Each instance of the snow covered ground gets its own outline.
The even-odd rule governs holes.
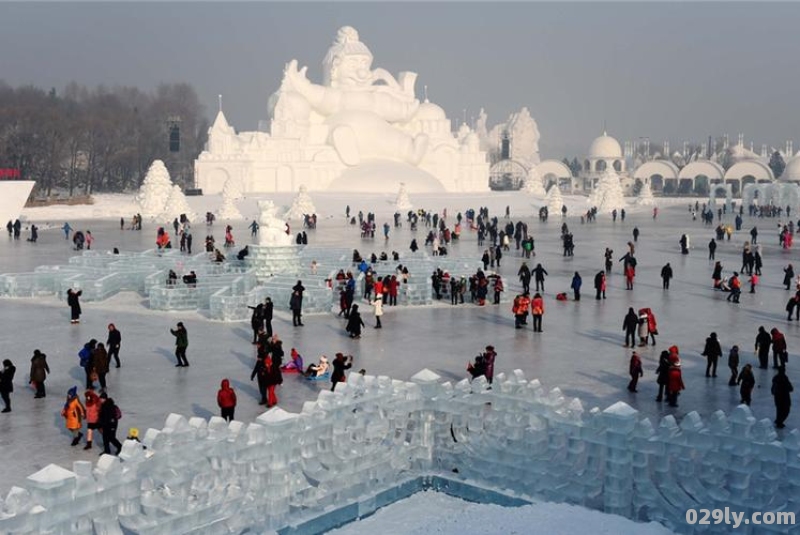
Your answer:
[[[581,507],[562,504],[539,503],[515,508],[508,508],[497,505],[472,503],[440,493],[428,491],[419,493],[381,509],[373,515],[329,532],[332,535],[371,535],[378,533],[386,535],[544,535],[556,533],[560,535],[584,535],[590,525],[592,535],[614,535],[634,532],[638,535],[670,535],[671,531],[657,523],[637,523],[619,516],[604,514]]]
[[[600,214],[597,223],[583,226],[576,215],[587,208],[585,197],[565,197],[576,248],[572,259],[561,256],[560,235],[561,216],[554,214],[547,223],[540,223],[535,214],[546,201],[517,193],[410,195],[414,207],[448,211],[448,222],[460,211],[485,205],[500,218],[509,204],[513,221],[523,217],[536,240],[536,258],[550,272],[546,282],[544,333],[535,335],[530,329],[515,330],[508,305],[480,307],[445,303],[411,309],[385,307],[382,331],[368,328],[360,341],[345,336],[343,320],[329,314],[304,317],[305,327],[292,328],[289,317],[280,313],[273,323],[286,348],[297,347],[308,361],[340,351],[355,355],[355,368],[404,380],[426,366],[450,381],[466,377],[466,362],[490,343],[498,350],[496,372],[522,368],[529,378],[538,377],[546,388],[560,387],[566,395],[580,397],[587,407],[606,407],[621,399],[654,420],[695,410],[705,417],[719,408],[729,412],[739,401],[738,389],[727,386],[726,358],[721,359],[718,379],[704,378],[705,358],[699,355],[710,331],[719,333],[725,356],[733,343],[740,345],[742,363],[754,363],[753,344],[758,325],[777,326],[787,334],[790,378],[800,384],[795,365],[799,322],[786,323],[784,306],[790,294],[782,288],[782,267],[791,262],[798,266],[797,253],[778,248],[777,220],[745,218],[745,231],[758,224],[764,246],[764,274],[757,294],[743,293],[740,306],[725,303],[726,294],[712,291],[706,245],[713,231],[692,220],[686,206],[695,199],[656,199],[661,211],[657,221],[652,220],[650,207],[629,206],[627,221],[612,223],[609,214]],[[53,298],[0,300],[0,355],[18,365],[12,413],[0,415],[0,454],[6,460],[0,494],[52,461],[67,467],[74,460],[96,460],[99,449],[72,448],[59,413],[67,388],[84,383],[76,352],[91,337],[105,342],[106,325],[113,321],[122,332],[122,368],[110,370],[109,391],[124,411],[120,429],[162,427],[167,412],[206,417],[217,413],[215,394],[221,379],[228,376],[239,395],[236,419],[251,421],[261,412],[255,384],[249,380],[254,358],[249,325],[209,322],[199,313],[168,313],[149,310],[141,295],[121,294],[105,302],[85,304],[81,325],[70,326],[65,301]],[[93,231],[96,249],[143,250],[153,248],[156,222],[145,221],[143,232],[119,230],[119,217],[126,220],[138,210],[129,195],[98,195],[94,206],[59,206],[26,210],[23,217],[42,226],[38,244],[0,239],[0,269],[2,273],[31,271],[37,266],[65,263],[74,252],[58,228],[68,219],[73,228]],[[424,242],[424,225],[415,235],[406,227],[391,232],[389,239],[361,240],[358,229],[346,223],[343,209],[376,211],[378,227],[392,218],[397,191],[376,194],[309,193],[320,215],[317,230],[308,231],[310,245],[356,248],[363,253],[397,250],[403,256],[413,236]],[[659,320],[658,346],[641,349],[645,373],[637,394],[627,392],[629,351],[623,347],[622,319],[628,308],[651,307]],[[603,265],[603,251],[608,245],[621,258],[634,226],[640,227],[636,288],[625,292],[620,263],[615,263],[606,301],[593,300],[592,277]],[[686,389],[675,410],[655,401],[655,371],[659,352],[675,343],[681,348]],[[288,377],[279,392],[280,406],[294,412],[328,385]],[[47,383],[48,397],[39,401],[25,385],[33,349],[45,351],[52,373]],[[772,370],[757,370],[752,408],[758,419],[775,417],[770,388]],[[743,231],[718,247],[717,254],[728,274],[741,266],[741,246],[750,235]],[[189,368],[174,368],[172,326],[182,320],[189,330]],[[247,241],[258,198],[236,202],[246,220],[232,223],[239,245]],[[500,267],[509,294],[520,289],[516,276],[521,259],[511,247]],[[478,259],[482,253],[474,233],[465,230],[450,254]],[[567,290],[574,271],[582,273],[584,300],[557,303],[555,293]],[[220,208],[220,196],[187,198],[198,215]],[[676,274],[669,291],[661,290],[660,268],[670,261]],[[692,254],[680,256],[678,238],[686,231],[692,238]],[[288,210],[295,194],[269,196]],[[793,412],[779,438],[798,425],[798,414]],[[195,245],[207,230],[201,222],[194,227]],[[374,325],[370,306],[363,306],[365,323]],[[218,221],[212,232],[221,240],[224,222]]]

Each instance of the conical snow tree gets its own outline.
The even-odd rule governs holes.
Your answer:
[[[601,175],[595,188],[588,200],[589,206],[597,208],[599,212],[609,212],[615,209],[619,210],[626,207],[623,191],[619,175],[612,170],[606,169]]]
[[[395,206],[397,210],[402,212],[407,211],[413,209],[413,204],[411,203],[405,183],[400,183],[400,186],[396,200]]]
[[[172,185],[168,170],[162,160],[154,160],[150,167],[140,188],[139,191],[135,197],[135,201],[138,205],[142,216],[147,217],[156,217],[162,214],[172,190]]]
[[[178,185],[174,185],[165,204],[165,207],[160,215],[160,219],[168,221],[171,221],[175,218],[179,218],[183,214],[191,221],[196,220],[196,214],[193,213],[181,189]]]
[[[557,183],[553,183],[550,187],[547,193],[547,201],[548,210],[549,214],[554,215],[560,214],[562,207],[564,204],[563,198],[559,187]]]
[[[217,213],[217,217],[221,220],[240,220],[244,219],[241,213],[235,205],[236,193],[238,188],[235,184],[233,179],[227,179],[223,187],[222,194],[222,205]]]
[[[311,215],[317,212],[312,200],[307,191],[307,187],[305,185],[301,185],[297,195],[294,199],[292,205],[286,214],[284,219],[291,220],[302,219],[304,215]]]
[[[655,206],[655,201],[650,184],[649,180],[645,180],[641,188],[638,196],[636,202],[637,205],[644,206]]]
[[[522,191],[531,195],[544,197],[546,194],[541,176],[536,166],[533,166],[530,170],[523,186]]]

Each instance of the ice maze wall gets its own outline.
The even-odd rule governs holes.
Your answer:
[[[127,441],[119,458],[103,455],[96,466],[81,460],[70,471],[51,464],[8,492],[0,517],[0,532],[12,534],[219,534],[276,531],[282,534],[317,533],[374,511],[377,507],[408,495],[421,478],[441,478],[520,501],[536,499],[577,504],[638,520],[655,520],[680,533],[724,533],[729,526],[687,526],[684,515],[687,508],[731,508],[740,511],[800,511],[800,432],[794,430],[780,443],[769,421],[756,421],[747,406],[740,406],[727,415],[719,411],[705,421],[692,412],[680,422],[669,416],[654,425],[622,401],[604,410],[584,410],[579,400],[565,398],[557,388],[547,392],[537,380],[527,381],[521,371],[498,375],[491,390],[482,379],[442,384],[439,377],[425,369],[408,382],[353,374],[333,392],[324,391],[295,415],[274,407],[249,424],[170,415],[163,430],[148,429],[142,444]],[[788,533],[792,526],[740,526],[741,533]]]

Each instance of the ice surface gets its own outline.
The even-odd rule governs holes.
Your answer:
[[[624,225],[600,215],[595,225],[579,226],[573,217],[568,219],[579,240],[574,259],[561,260],[558,224],[537,222],[526,196],[500,194],[487,200],[493,215],[509,204],[514,218],[524,217],[536,239],[537,258],[549,270],[544,334],[533,338],[529,329],[513,331],[508,305],[480,307],[437,302],[408,311],[386,307],[382,331],[366,329],[360,341],[346,338],[341,320],[329,315],[304,318],[305,327],[294,329],[280,309],[273,323],[286,348],[296,346],[308,362],[337,350],[356,355],[356,367],[386,378],[368,377],[317,404],[309,401],[329,383],[310,384],[287,375],[278,393],[282,409],[302,412],[303,431],[285,440],[299,448],[288,453],[303,461],[304,471],[277,472],[256,460],[270,449],[257,442],[269,436],[248,427],[262,412],[249,376],[253,361],[248,323],[219,325],[194,312],[168,313],[143,307],[139,295],[123,293],[101,302],[86,301],[81,326],[69,326],[65,304],[50,297],[2,302],[0,342],[17,350],[10,356],[18,366],[13,412],[0,419],[0,443],[11,462],[4,467],[6,490],[49,462],[70,466],[75,459],[97,460],[97,451],[71,447],[58,414],[66,389],[82,379],[75,352],[88,338],[102,336],[110,320],[123,330],[122,368],[109,373],[109,389],[124,411],[123,427],[162,428],[167,410],[205,419],[217,413],[215,395],[221,378],[230,377],[239,397],[237,423],[204,431],[188,424],[181,431],[145,432],[150,460],[121,463],[120,484],[102,499],[133,492],[122,507],[127,525],[155,526],[163,518],[164,531],[187,521],[174,511],[197,510],[190,489],[209,485],[186,465],[213,466],[222,508],[262,490],[262,479],[285,477],[300,489],[292,495],[293,508],[325,503],[335,508],[341,497],[395,486],[398,477],[441,470],[520,493],[611,510],[627,503],[631,517],[677,522],[677,513],[666,507],[698,506],[691,496],[702,496],[705,507],[737,499],[742,507],[754,507],[779,493],[797,510],[796,493],[779,491],[799,484],[796,437],[777,444],[769,422],[774,410],[768,386],[772,373],[758,370],[752,407],[738,407],[739,393],[723,379],[705,379],[701,344],[711,329],[721,333],[725,353],[733,342],[750,348],[758,324],[785,326],[791,352],[798,342],[794,324],[785,325],[781,267],[793,257],[777,248],[777,237],[766,230],[774,221],[745,219],[745,229],[716,250],[727,270],[737,269],[746,230],[757,224],[763,232],[765,275],[756,295],[743,294],[741,308],[726,305],[723,294],[710,290],[710,267],[704,254],[680,255],[675,243],[683,231],[702,237],[702,226],[688,215],[685,200],[658,199],[663,209],[654,223],[649,210],[632,207]],[[396,247],[404,264],[417,265],[419,290],[429,289],[430,265],[478,256],[474,235],[466,231],[448,259],[416,259],[406,252],[413,232],[399,228],[388,243],[361,241],[357,231],[337,218],[321,220],[321,232],[309,234],[319,253],[326,247],[339,250],[325,261],[332,271],[353,247],[365,253]],[[586,288],[606,245],[622,251],[634,224],[639,227],[637,287],[626,293],[615,266],[609,279],[609,299],[555,302],[553,293],[567,290],[573,272],[580,270]],[[659,346],[640,349],[646,373],[636,394],[626,392],[629,352],[623,348],[619,324],[628,306],[654,308],[659,320]],[[2,272],[32,272],[36,266],[66,264],[74,253],[57,230],[41,232],[39,244],[0,243]],[[91,226],[102,252],[79,257],[88,281],[109,248],[120,245],[124,252],[151,249],[153,230],[120,232],[118,221],[76,222],[72,225]],[[686,386],[676,410],[654,402],[657,353],[673,343],[680,345]],[[491,342],[499,352],[493,390],[462,388],[465,362]],[[25,361],[35,347],[47,352],[52,371],[46,400],[35,400],[25,385]],[[632,429],[607,434],[608,416],[595,408],[574,416],[575,396],[581,396],[584,407],[607,407],[621,400],[641,412]],[[384,206],[379,218],[391,218],[393,194],[378,196],[319,196],[330,213],[342,213],[344,207]],[[425,366],[457,386],[436,386],[436,398],[387,377],[408,378]],[[182,320],[190,330],[189,370],[173,369],[173,339],[166,329]],[[485,197],[421,197],[420,206],[455,211],[488,203]],[[511,247],[501,269],[510,295],[520,290],[515,277],[520,261]],[[662,290],[657,272],[669,260],[677,274],[668,293]],[[197,213],[219,204],[219,197],[188,198]],[[385,452],[380,463],[370,459],[363,468],[348,460],[369,451]],[[564,197],[572,214],[586,206],[584,197]],[[253,466],[259,475],[235,479],[228,475]],[[706,490],[681,487],[692,473]],[[683,416],[695,409],[701,417],[686,429]],[[240,204],[250,218],[256,213],[254,198]],[[30,213],[61,219],[62,211],[54,209]],[[101,203],[80,213],[113,212]],[[236,519],[255,518],[253,510],[238,509]],[[104,484],[115,472],[92,474]],[[185,255],[164,256],[174,262],[190,262]],[[752,352],[742,352],[742,362],[754,362]],[[799,418],[795,410],[787,423],[794,428]],[[514,376],[515,369],[523,370],[530,381]],[[315,484],[299,480],[313,473]],[[134,519],[129,511],[148,510]],[[355,475],[351,487],[341,481]],[[394,264],[379,267],[391,273]],[[789,375],[799,381],[790,363]],[[120,262],[136,264],[125,255]]]

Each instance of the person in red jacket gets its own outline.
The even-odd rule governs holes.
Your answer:
[[[642,362],[638,354],[634,351],[631,357],[629,367],[629,373],[631,377],[631,381],[629,382],[628,389],[631,392],[637,392],[637,387],[639,378],[643,376],[643,371]]]
[[[787,359],[787,345],[785,337],[777,328],[773,328],[770,332],[772,338],[773,360],[773,368],[777,369],[782,366],[785,366]]]
[[[396,275],[392,275],[388,283],[389,295],[388,306],[397,306],[397,298],[398,294],[399,282]]]
[[[682,380],[681,364],[680,359],[677,354],[677,352],[670,354],[670,368],[668,373],[667,394],[670,407],[678,407],[677,401],[680,391],[686,388]]]
[[[217,396],[217,401],[221,411],[221,417],[229,422],[234,419],[234,414],[237,401],[235,391],[230,386],[230,381],[226,378],[221,381],[221,386]]]
[[[542,296],[538,293],[536,293],[531,301],[531,309],[533,320],[533,328],[534,332],[542,333],[542,319],[544,312],[544,302]]]

